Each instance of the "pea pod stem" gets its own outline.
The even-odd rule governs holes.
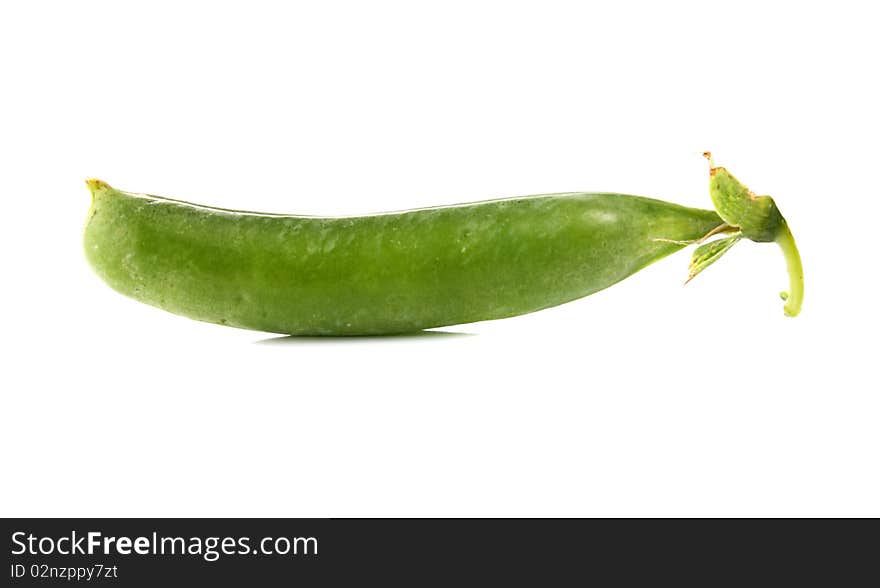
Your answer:
[[[783,314],[790,317],[797,316],[801,309],[804,293],[804,280],[801,259],[794,238],[788,225],[772,197],[765,195],[757,195],[723,167],[716,166],[711,154],[705,151],[704,156],[709,160],[710,194],[717,213],[726,224],[738,231],[744,237],[756,242],[776,242],[780,247],[786,260],[790,283],[790,290],[781,294],[786,303]],[[695,252],[698,270],[706,266],[706,261]],[[710,262],[716,261],[728,249],[718,250]]]
[[[777,237],[776,241],[782,250],[786,262],[790,285],[788,292],[783,293],[783,298],[786,302],[784,309],[785,315],[791,317],[797,316],[800,312],[804,293],[804,278],[801,258],[792,233],[787,223],[784,223]]]

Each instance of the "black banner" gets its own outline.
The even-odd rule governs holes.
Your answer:
[[[124,586],[180,586],[221,584],[267,586],[362,584],[415,586],[439,581],[467,585],[513,581],[542,585],[581,584],[601,580],[603,585],[629,585],[646,581],[696,582],[706,585],[733,580],[755,584],[786,584],[800,577],[831,585],[853,585],[852,580],[878,577],[876,569],[871,567],[877,553],[877,520],[690,520],[586,519],[564,520],[524,519],[8,519],[0,521],[4,538],[6,586],[34,586],[65,583]]]

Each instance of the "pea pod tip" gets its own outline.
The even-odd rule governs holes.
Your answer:
[[[107,190],[111,189],[111,186],[102,180],[95,178],[89,178],[85,180],[86,187],[93,193],[100,190]]]

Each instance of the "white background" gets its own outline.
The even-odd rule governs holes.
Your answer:
[[[3,330],[0,516],[449,516],[880,516],[880,401],[876,379],[878,162],[877,33],[866,3],[670,2],[541,2],[122,3],[116,2],[5,3],[0,11],[0,168],[2,172]],[[93,276],[81,252],[81,231],[90,200],[82,179],[95,175],[118,187],[233,208],[316,214],[350,214],[555,191],[619,191],[709,208],[705,148],[757,192],[774,195],[799,241],[808,285],[802,316],[787,320],[777,294],[788,283],[777,247],[743,242],[686,288],[687,253],[679,253],[594,296],[533,315],[445,329],[453,335],[338,340],[292,339],[193,322],[121,297]]]

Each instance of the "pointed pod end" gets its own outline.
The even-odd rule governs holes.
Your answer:
[[[90,178],[85,180],[86,185],[93,195],[99,191],[104,191],[112,189],[110,185],[103,181],[99,179],[94,178]]]

